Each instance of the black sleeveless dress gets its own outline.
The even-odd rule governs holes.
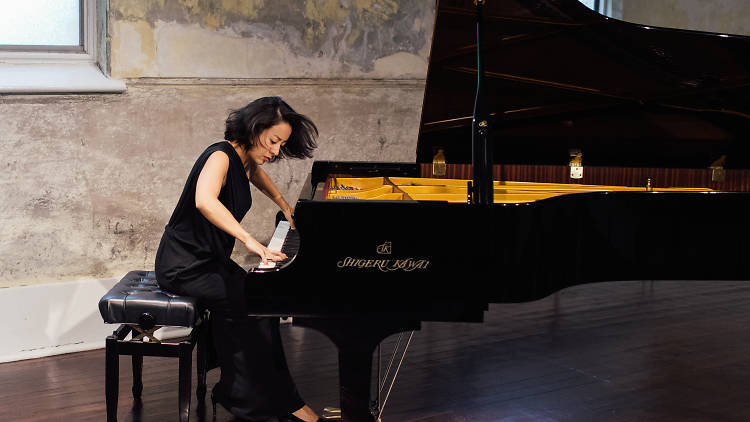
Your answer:
[[[217,197],[240,222],[251,206],[249,181],[241,160],[230,143],[223,141],[209,146],[198,158],[189,175],[178,203],[165,229],[156,256],[155,267],[157,279],[161,287],[174,293],[198,298],[200,305],[210,310],[212,315],[212,332],[221,374],[220,382],[213,389],[218,402],[239,418],[251,421],[263,421],[277,416],[288,415],[304,406],[288,371],[280,336],[278,318],[256,318],[247,316],[244,291],[246,271],[231,259],[235,239],[208,221],[195,206],[195,191],[198,178],[209,156],[217,151],[222,151],[230,158],[225,184]]]

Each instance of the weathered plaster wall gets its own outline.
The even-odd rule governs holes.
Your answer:
[[[221,0],[111,0],[108,21],[112,76],[127,79],[128,91],[121,95],[0,95],[0,239],[0,288],[92,278],[118,277],[134,268],[152,268],[157,243],[195,158],[208,144],[221,139],[227,112],[263,95],[282,95],[295,109],[312,117],[321,131],[316,159],[413,161],[434,12],[433,0],[279,0],[275,1]],[[267,169],[289,201],[295,200],[313,161],[292,161],[272,164]],[[267,241],[273,230],[274,205],[255,191],[253,208],[243,224],[261,241]],[[250,257],[239,248],[234,259],[246,264]]]
[[[177,200],[194,159],[209,144],[223,138],[223,122],[229,109],[245,105],[248,100],[267,95],[282,95],[295,109],[311,116],[321,131],[316,159],[404,161],[413,160],[423,85],[417,81],[386,85],[364,82],[347,86],[311,84],[213,85],[134,84],[122,96],[0,96],[0,164],[4,173],[0,187],[0,287],[87,278],[118,276],[137,268],[152,268],[155,251],[162,231]],[[268,165],[266,169],[289,200],[295,200],[313,161],[285,161]],[[267,240],[273,231],[274,205],[259,193],[254,191],[254,206],[243,225],[257,238]],[[250,258],[239,248],[235,258],[243,264]]]
[[[649,25],[729,34],[750,35],[750,1],[744,0],[662,0],[658,1],[648,0],[613,0],[622,4],[622,20]]]
[[[255,0],[171,0],[111,0],[113,75],[119,77],[187,77],[312,78],[424,78],[432,31],[434,2],[430,0],[409,1],[401,0],[291,0],[277,1]]]

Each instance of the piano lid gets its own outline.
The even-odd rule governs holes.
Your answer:
[[[521,164],[568,164],[570,150],[581,149],[586,165],[606,166],[706,168],[725,155],[725,168],[750,168],[750,41],[749,37],[650,27],[619,21],[595,13],[576,0],[487,0],[485,7],[485,63],[487,98],[493,118],[494,163]],[[471,163],[471,122],[476,88],[475,7],[472,0],[439,0],[423,105],[417,151],[417,162],[431,162],[436,151],[443,147],[448,163]]]

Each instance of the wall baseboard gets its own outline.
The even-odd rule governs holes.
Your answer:
[[[115,285],[119,279],[113,278],[93,279],[0,289],[0,321],[4,321],[0,328],[0,363],[105,348],[105,338],[117,328],[118,324],[104,324],[98,309],[99,299]],[[156,332],[159,338],[167,338],[185,335],[190,330],[183,328],[164,328]]]
[[[120,278],[105,278],[5,288],[0,289],[0,350],[0,363],[99,349],[105,347],[105,339],[119,326],[115,324],[104,324],[98,309],[98,302],[117,282]],[[164,339],[186,336],[190,333],[190,328],[166,327],[155,332],[157,338]],[[290,318],[281,323],[291,323]]]

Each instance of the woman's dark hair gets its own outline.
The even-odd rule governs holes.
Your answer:
[[[278,156],[273,158],[311,158],[314,150],[317,146],[316,141],[318,130],[314,123],[307,117],[294,111],[286,102],[279,97],[262,97],[239,109],[231,111],[226,121],[224,136],[226,140],[237,142],[245,150],[252,147],[259,139],[259,135],[265,130],[282,122],[288,123],[292,129],[291,135],[285,144],[281,148]]]

